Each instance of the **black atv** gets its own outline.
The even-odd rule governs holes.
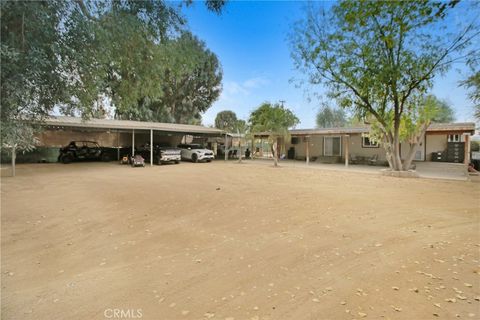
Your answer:
[[[75,161],[110,161],[110,156],[101,148],[97,142],[91,141],[71,141],[68,145],[64,147],[59,150],[60,153],[58,157],[58,161],[66,164]]]

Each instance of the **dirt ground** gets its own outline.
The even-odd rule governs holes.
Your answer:
[[[475,183],[419,179],[401,179],[365,174],[296,168],[274,168],[269,166],[218,162],[136,168],[104,163],[20,165],[15,178],[2,178],[1,202],[1,319],[7,319],[284,319],[447,319],[480,317],[480,187]]]

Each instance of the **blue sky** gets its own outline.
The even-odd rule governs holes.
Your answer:
[[[223,69],[223,90],[221,96],[203,116],[203,125],[212,125],[218,112],[224,110],[233,110],[239,118],[247,119],[251,111],[265,101],[276,102],[284,100],[287,107],[294,111],[301,121],[297,128],[311,128],[315,126],[315,118],[319,105],[318,99],[313,98],[310,102],[304,88],[298,88],[290,80],[303,77],[294,67],[290,54],[288,38],[293,22],[302,18],[305,2],[295,1],[230,1],[220,16],[207,10],[203,4],[197,2],[183,11],[188,21],[189,29],[206,43],[207,47],[217,54]],[[455,111],[457,121],[474,121],[472,103],[467,98],[467,92],[462,88],[458,87],[458,83],[463,77],[453,68],[445,77],[436,79],[432,93],[450,103]],[[309,88],[310,95],[313,90],[321,93],[323,88]]]

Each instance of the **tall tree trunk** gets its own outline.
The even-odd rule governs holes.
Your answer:
[[[394,138],[393,141],[393,170],[397,171],[401,171],[402,169],[402,164],[400,151],[400,147],[399,134],[400,136],[399,129],[399,125],[395,124]]]
[[[402,165],[400,153],[400,143],[397,138],[394,141],[393,148],[393,152],[392,156],[393,160],[393,170],[397,171],[401,171]]]
[[[393,162],[392,142],[389,138],[388,133],[387,135],[384,131],[383,135],[384,133],[383,141],[384,139],[384,147],[386,154],[386,159],[388,163],[390,169],[393,170],[394,167]]]
[[[402,169],[405,171],[408,171],[413,160],[415,156],[416,146],[417,148],[418,143],[412,143],[408,145],[410,146],[410,148],[406,158],[403,163]]]
[[[423,140],[426,131],[429,125],[429,123],[423,125],[421,130],[420,133],[413,138],[414,143],[410,143],[410,149],[406,158],[404,161],[403,166],[403,170],[407,171],[408,170],[410,169],[410,166],[415,156],[416,150],[416,148],[421,140]]]
[[[15,145],[12,149],[11,166],[12,164],[12,177],[15,177],[16,172],[15,172],[16,156],[16,149]]]

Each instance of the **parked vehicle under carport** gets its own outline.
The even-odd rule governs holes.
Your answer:
[[[168,163],[172,163],[172,162],[176,164],[180,163],[181,159],[181,149],[172,147],[166,144],[154,145],[153,156],[153,163],[160,165]],[[137,152],[140,154],[146,159],[150,159],[150,145],[146,145],[141,147],[141,149]]]
[[[58,161],[67,164],[71,162],[78,161],[110,161],[110,156],[104,148],[100,147],[98,143],[94,141],[71,141],[66,147],[60,148],[59,152]]]
[[[202,161],[211,162],[215,157],[213,151],[205,148],[202,145],[198,144],[181,144],[178,146],[181,150],[181,156],[182,160],[188,160],[194,162]]]

